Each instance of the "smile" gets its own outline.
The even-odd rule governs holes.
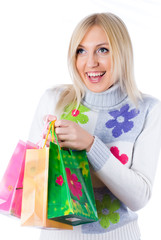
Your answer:
[[[101,78],[103,77],[106,72],[87,72],[86,75],[87,73],[87,77],[89,81],[93,83],[97,83],[100,82]]]
[[[87,73],[87,76],[90,77],[97,77],[102,76],[106,73],[104,72],[97,72],[99,73],[95,72],[90,72],[92,73]]]

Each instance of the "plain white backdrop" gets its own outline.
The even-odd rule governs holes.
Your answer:
[[[16,145],[19,139],[27,140],[28,134],[34,113],[39,100],[44,91],[58,83],[70,83],[67,66],[67,54],[68,46],[71,34],[78,21],[88,14],[96,12],[113,12],[122,18],[126,24],[130,33],[134,50],[135,69],[136,81],[139,87],[142,92],[148,93],[161,99],[160,88],[161,77],[160,70],[161,43],[160,26],[161,20],[160,13],[161,9],[160,0],[74,0],[63,0],[57,1],[43,0],[0,0],[0,137],[0,179],[1,179]],[[142,240],[161,239],[160,223],[161,207],[161,192],[160,188],[161,176],[161,157],[160,157],[152,198],[146,207],[138,212],[140,227],[142,235]],[[0,239],[8,240],[9,239],[38,240],[40,229],[21,227],[19,221],[0,214]]]

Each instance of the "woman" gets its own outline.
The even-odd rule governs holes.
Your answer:
[[[44,117],[47,116],[47,122],[61,117],[55,123],[55,130],[61,147],[65,147],[78,150],[86,149],[88,159],[91,166],[91,172],[99,220],[97,222],[75,227],[73,231],[67,230],[60,230],[42,231],[41,239],[64,239],[68,240],[78,239],[139,240],[140,236],[139,228],[137,222],[137,214],[134,212],[145,206],[150,198],[159,154],[159,150],[161,143],[161,103],[156,99],[148,95],[140,93],[134,81],[133,62],[133,55],[131,43],[129,35],[125,25],[118,17],[110,13],[90,15],[81,21],[76,28],[72,36],[69,49],[68,59],[73,85],[69,85],[55,88],[51,90],[47,90],[40,101],[31,129],[30,140],[36,142],[39,140],[43,129]],[[51,138],[49,137],[48,145]]]

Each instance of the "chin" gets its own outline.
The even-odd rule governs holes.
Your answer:
[[[106,87],[96,86],[90,86],[86,85],[86,86],[88,89],[89,90],[93,92],[98,93],[105,92],[106,91],[114,85],[112,84]]]

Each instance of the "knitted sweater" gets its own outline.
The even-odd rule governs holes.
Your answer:
[[[161,102],[158,100],[148,95],[142,95],[143,99],[139,101],[137,108],[129,99],[126,92],[122,91],[119,84],[116,84],[106,91],[101,93],[95,93],[86,89],[86,94],[77,111],[73,111],[61,117],[76,122],[83,128],[95,136],[93,145],[87,155],[90,164],[92,180],[98,213],[99,221],[74,227],[74,230],[42,230],[40,239],[43,240],[131,240],[137,240],[141,237],[137,221],[137,214],[134,212],[145,206],[151,196],[153,183],[157,165],[161,143]],[[46,91],[41,99],[34,118],[30,134],[30,141],[37,142],[40,138],[43,127],[43,119],[46,114],[50,114],[54,115],[55,104],[59,97],[59,93],[52,89]]]

